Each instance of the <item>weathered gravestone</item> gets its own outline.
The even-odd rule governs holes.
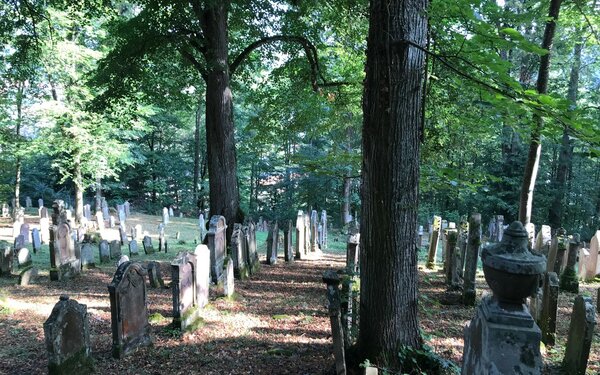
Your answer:
[[[590,281],[594,279],[596,275],[600,274],[600,258],[599,254],[600,248],[600,229],[595,234],[590,241],[589,252],[589,256],[585,262],[585,280]]]
[[[75,244],[71,235],[70,226],[65,223],[60,223],[53,232],[54,234],[54,239],[50,241],[50,256],[51,260],[50,279],[53,280],[60,280],[67,279],[79,274],[81,269],[81,263],[75,252]]]
[[[114,228],[116,225],[116,218],[114,216],[110,215],[109,218],[109,226],[110,228]]]
[[[560,275],[563,267],[563,261],[566,250],[568,238],[567,237],[565,228],[559,228],[556,233],[556,236],[552,239],[547,262],[547,272],[554,272]]]
[[[210,261],[211,267],[211,278],[213,282],[217,284],[221,281],[225,255],[226,251],[226,231],[227,225],[223,216],[213,215],[210,221],[208,234],[207,232],[208,246],[211,257]]]
[[[455,223],[449,223],[449,227],[444,230],[444,237],[446,238],[444,252],[444,269],[446,277],[446,283],[449,287],[452,283],[452,279],[455,272],[456,265],[455,258],[455,248],[456,248],[458,232],[456,228]]]
[[[304,215],[302,210],[299,210],[296,221],[296,259],[303,259],[306,257],[305,248],[305,231],[306,229],[304,225]]]
[[[162,277],[160,265],[158,262],[152,261],[148,263],[147,268],[149,283],[149,285],[153,288],[160,288],[164,287],[164,283]]]
[[[130,257],[139,255],[138,245],[136,240],[135,239],[131,241],[130,241],[128,245],[129,249],[129,255]]]
[[[2,205],[2,217],[5,218],[9,216],[9,209],[8,204],[4,203]]]
[[[126,220],[126,216],[125,209],[123,205],[117,205],[117,210],[119,221],[120,226],[124,228],[125,228]]]
[[[47,208],[45,207],[40,207],[39,212],[40,218],[49,218],[49,213]]]
[[[108,221],[110,216],[108,205],[105,197],[102,197],[101,200],[101,206],[103,218],[104,221]]]
[[[243,230],[242,225],[238,223],[235,223],[231,238],[231,254],[233,262],[234,270],[234,274],[236,278],[240,279],[244,279],[248,277],[248,271],[246,262],[247,256],[244,251],[248,249],[244,245]]]
[[[529,223],[525,225],[525,229],[528,234],[528,240],[529,246],[530,248],[534,248],[535,236],[535,224],[533,223]]]
[[[131,227],[131,234],[132,240],[134,240],[138,241],[143,239],[143,232],[142,227],[140,224],[134,225],[136,226]]]
[[[110,254],[110,250],[108,241],[104,240],[102,240],[99,244],[99,249],[100,263],[109,263],[111,258]]]
[[[146,254],[154,254],[155,252],[155,251],[153,247],[151,237],[145,235],[142,242],[145,253]]]
[[[247,249],[243,252],[247,255],[247,263],[250,274],[254,274],[259,270],[260,266],[256,245],[256,228],[253,222],[250,222],[247,227],[243,227],[244,237],[244,247]]]
[[[26,248],[19,248],[17,253],[17,257],[18,265],[19,268],[23,268],[31,265],[32,263],[31,255],[28,249]]]
[[[305,212],[303,218],[304,216],[304,229],[305,227],[304,234],[305,236],[304,241],[305,249],[304,253],[308,256],[312,251],[311,240],[311,226],[310,217],[308,213],[309,212]]]
[[[127,201],[125,201],[123,205],[125,212],[125,216],[128,217],[130,216],[130,203]]]
[[[559,288],[558,278],[555,272],[546,272],[544,276],[544,282],[543,287],[540,318],[538,322],[542,334],[541,338],[544,343],[551,346],[555,344],[556,328]]]
[[[481,214],[477,213],[473,213],[469,219],[468,225],[469,229],[465,261],[463,295],[463,304],[471,306],[476,304],[476,279],[477,263],[479,255],[479,251],[481,246]]]
[[[579,234],[574,234],[568,244],[568,252],[567,261],[564,270],[561,275],[560,280],[560,290],[569,292],[577,294],[579,291],[579,286],[578,277],[576,269],[577,258],[581,245],[580,238]]]
[[[202,283],[199,276],[199,272],[201,266],[196,255],[186,252],[182,252],[171,262],[172,282],[173,310],[173,325],[181,330],[196,329],[200,316],[200,311],[204,306],[205,301],[202,297],[207,293],[202,288],[206,287],[206,280]]]
[[[169,223],[169,215],[168,208],[166,207],[164,207],[162,213],[162,223],[165,225]]]
[[[93,372],[93,361],[91,357],[90,340],[90,331],[87,310],[87,306],[69,298],[68,296],[62,295],[59,301],[54,307],[50,316],[44,323],[44,333],[49,362],[49,373],[62,375],[73,374],[87,374]]]
[[[92,221],[91,208],[90,204],[87,204],[83,206],[83,215],[87,220],[88,221]]]
[[[266,254],[267,260],[267,264],[271,265],[275,265],[277,262],[279,237],[279,233],[278,224],[276,220],[274,220],[271,228],[269,231],[267,238],[267,256]]]
[[[128,245],[128,239],[127,234],[124,228],[120,225],[119,228],[120,241],[121,245]]]
[[[328,240],[327,216],[326,210],[322,210],[321,215],[321,221],[320,223],[322,228],[321,231],[320,242],[321,248],[325,249],[327,248]]]
[[[35,229],[32,229],[32,247],[34,254],[41,250],[41,239],[39,230],[37,228],[33,228]]]
[[[25,243],[23,235],[19,234],[14,240],[13,247],[15,251],[16,252],[25,247]]]
[[[520,222],[513,222],[504,233],[502,242],[484,248],[481,256],[486,280],[493,292],[493,296],[484,297],[477,309],[476,314],[464,332],[465,339],[462,370],[462,375],[499,374],[541,374],[542,358],[540,352],[541,332],[524,303],[525,298],[533,293],[537,288],[540,276],[545,269],[545,257],[530,252],[527,233]],[[471,231],[479,225],[470,225]]]
[[[585,375],[592,342],[594,334],[593,332],[596,322],[594,309],[591,298],[578,295],[575,299],[573,307],[566,346],[565,355],[563,361],[563,368],[567,374],[580,375]]]
[[[11,247],[9,243],[5,241],[0,241],[0,276],[10,276],[12,271],[13,266],[13,262],[14,252]]]
[[[121,256],[122,255],[120,242],[118,240],[114,240],[110,242],[110,258],[113,259],[119,259]]]
[[[164,250],[166,253],[167,251],[167,247],[165,233],[165,225],[161,223],[161,224],[158,225],[159,243],[158,251],[160,252]]]
[[[206,235],[206,224],[204,214],[200,213],[199,216],[198,220],[199,230],[199,237],[200,243],[203,243],[205,235]]]
[[[336,272],[332,270],[329,270],[323,273],[323,282],[327,284],[328,309],[329,313],[332,332],[333,348],[336,370],[336,374],[346,374],[345,353],[345,342],[344,333],[341,320],[341,312],[339,286],[340,281]]]
[[[83,269],[95,268],[95,260],[93,248],[91,244],[89,243],[83,243],[81,246],[81,264]]]
[[[23,269],[19,275],[19,285],[21,286],[25,286],[30,285],[30,284],[35,282],[39,272],[38,268],[34,267],[28,267],[24,269]]]
[[[25,246],[29,244],[30,229],[29,224],[25,223],[26,224],[22,224],[20,230],[20,235],[24,236],[23,237],[23,245]]]
[[[234,293],[234,283],[235,285],[234,276],[234,270],[233,263],[230,257],[226,257],[224,261],[224,267],[223,290],[223,297],[230,298]]]
[[[434,216],[432,230],[430,236],[429,248],[428,255],[428,259],[426,265],[427,268],[433,269],[435,264],[436,259],[436,255],[439,242],[439,238],[441,227],[441,222],[442,220],[440,216]]]
[[[284,260],[287,262],[293,262],[294,258],[292,240],[292,232],[293,234],[292,224],[291,220],[288,220],[288,224],[284,232]]]
[[[147,299],[144,268],[138,263],[126,262],[119,266],[108,288],[110,296],[112,336],[112,354],[114,358],[121,358],[139,348],[152,345],[152,341],[150,333],[151,328],[148,322]]]
[[[44,206],[44,202],[42,198],[39,198],[38,201],[38,207],[40,208]]]
[[[319,250],[318,235],[318,214],[316,210],[312,210],[311,212],[310,221],[310,236],[311,234],[310,251],[312,252],[316,252]]]
[[[552,240],[551,231],[551,227],[547,225],[542,225],[541,229],[538,233],[536,238],[534,247],[535,251],[544,255],[548,257]]]
[[[349,274],[357,274],[359,270],[360,246],[360,233],[357,228],[350,231],[347,241],[346,258],[346,269]]]
[[[169,207],[168,210],[169,217],[174,217],[174,215],[173,208],[171,207]]]
[[[26,208],[31,208],[32,206],[32,201],[30,197],[28,195],[25,200],[26,206],[25,204]]]

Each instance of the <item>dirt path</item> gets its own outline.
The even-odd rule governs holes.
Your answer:
[[[281,260],[276,266],[262,265],[261,271],[248,280],[236,282],[236,300],[227,300],[211,295],[211,304],[201,314],[206,324],[194,333],[181,336],[179,332],[170,328],[172,316],[171,289],[148,289],[149,314],[160,314],[164,319],[153,322],[154,347],[140,350],[122,360],[111,359],[110,307],[107,286],[115,269],[111,266],[86,272],[75,280],[64,282],[50,282],[43,276],[37,284],[27,287],[14,286],[17,278],[1,280],[2,291],[0,317],[0,374],[47,374],[47,359],[44,343],[43,324],[60,294],[67,294],[81,303],[87,304],[90,321],[92,350],[98,374],[328,374],[333,361],[329,322],[326,307],[325,288],[321,281],[322,272],[328,268],[341,268],[343,259],[339,256],[325,255],[321,260],[297,261],[288,265]],[[164,262],[160,265],[165,283],[169,285],[170,279],[168,263]]]

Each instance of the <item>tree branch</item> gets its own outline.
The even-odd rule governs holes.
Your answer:
[[[202,77],[206,80],[207,78],[207,73],[205,69],[202,65],[193,55],[193,54],[182,47],[179,51],[185,59],[191,63],[200,73]]]

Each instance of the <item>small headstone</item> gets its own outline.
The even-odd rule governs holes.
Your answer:
[[[40,217],[41,218],[49,218],[49,213],[47,208],[42,206],[39,211]]]
[[[129,262],[129,257],[126,255],[121,255],[121,256],[117,262],[116,266],[118,267],[122,264]]]
[[[105,197],[102,197],[101,206],[103,218],[104,221],[108,221],[110,216],[108,205],[106,201]]]
[[[550,247],[552,239],[551,232],[551,227],[547,225],[542,225],[542,227],[536,238],[535,245],[535,251],[544,255],[547,256],[549,255]]]
[[[128,239],[127,234],[124,228],[120,225],[119,228],[120,241],[121,245],[128,245]]]
[[[19,285],[22,286],[26,286],[35,283],[39,271],[38,268],[34,267],[29,267],[23,270],[22,270],[19,276]]]
[[[442,220],[440,216],[434,216],[433,222],[433,226],[432,231],[430,236],[428,256],[426,267],[432,269],[434,268],[436,260],[436,256],[439,242],[440,235],[441,225]]]
[[[208,241],[208,246],[211,256],[210,262],[211,266],[211,278],[214,283],[218,283],[221,279],[226,251],[226,231],[227,225],[223,216],[215,215],[210,220],[208,235],[207,233]]]
[[[99,244],[99,248],[100,262],[103,263],[109,263],[111,258],[110,253],[109,245],[107,241],[106,240],[102,240]]]
[[[81,264],[83,269],[95,268],[95,261],[93,248],[91,244],[89,243],[83,243],[81,246]]]
[[[16,221],[14,222],[13,223],[12,236],[15,237],[17,237],[21,232],[21,228],[22,224],[20,221]]]
[[[119,259],[121,256],[122,255],[121,250],[121,245],[119,241],[118,240],[114,240],[110,242],[110,258],[113,259]]]
[[[40,221],[40,232],[41,242],[44,243],[48,244],[50,240],[50,231],[49,218],[47,217],[45,218],[41,218]]]
[[[31,265],[32,261],[30,251],[26,248],[20,248],[18,251],[17,256],[18,264],[19,268],[23,268]]]
[[[62,202],[54,202],[55,212],[53,216],[59,224],[53,233],[54,235],[50,242],[50,258],[51,262],[50,277],[51,280],[61,280],[71,278],[79,274],[81,270],[81,261],[77,256],[75,249],[75,245],[69,224],[64,221],[64,214],[61,212]]]
[[[310,221],[310,225],[311,247],[311,252],[315,252],[319,250],[318,237],[318,214],[316,210],[312,210],[311,212]]]
[[[90,331],[87,310],[87,306],[79,303],[74,300],[70,300],[68,296],[62,295],[60,300],[54,307],[50,316],[44,324],[44,333],[49,362],[49,374],[85,374],[93,372],[93,361],[91,357],[90,340]]]
[[[114,228],[116,225],[116,220],[114,216],[110,215],[109,218],[109,226],[110,228]]]
[[[172,279],[173,313],[173,323],[175,327],[185,330],[193,326],[198,321],[200,309],[205,306],[200,304],[199,292],[201,288],[198,273],[200,264],[195,254],[184,252],[179,254],[171,263]]]
[[[271,265],[275,265],[277,263],[279,235],[278,223],[274,220],[272,227],[269,231],[267,239],[267,264]]]
[[[2,206],[2,216],[3,218],[7,218],[9,215],[9,208],[7,204],[5,203],[3,203]]]
[[[204,214],[200,213],[199,216],[199,223],[198,221],[200,235],[199,240],[200,238],[200,243],[202,243],[206,234],[206,223]]]
[[[0,276],[10,276],[12,271],[13,265],[13,261],[14,253],[9,243],[5,241],[0,241]]]
[[[589,255],[585,261],[585,280],[590,281],[594,279],[597,274],[600,274],[600,258],[599,254],[600,248],[600,231],[599,229],[591,239],[589,247]],[[582,261],[580,258],[580,262]]]
[[[477,265],[481,244],[481,214],[477,213],[473,213],[469,219],[469,227],[468,240],[465,261],[464,277],[463,300],[463,304],[471,306],[475,305],[476,299],[476,277]]]
[[[124,207],[126,217],[129,217],[131,213],[130,212],[130,203],[127,201],[125,201],[123,205]]]
[[[145,254],[154,254],[155,251],[153,247],[151,237],[145,235],[142,242]]]
[[[287,262],[293,262],[294,258],[292,240],[292,221],[288,219],[288,225],[285,231],[284,232],[284,260]]]
[[[544,281],[542,297],[542,308],[539,323],[542,335],[541,340],[547,345],[551,346],[555,344],[557,312],[558,306],[559,284],[557,275],[553,272],[547,272],[544,277]]]
[[[126,216],[125,209],[123,205],[117,205],[117,209],[119,221],[120,227],[121,225],[124,229],[126,222]]]
[[[151,328],[148,320],[147,299],[145,279],[145,270],[139,263],[125,262],[119,266],[108,288],[110,294],[112,330],[112,354],[114,358],[121,358],[141,347],[152,345],[152,340],[150,334]]]
[[[104,230],[105,226],[105,222],[104,220],[103,213],[99,211],[97,211],[95,217],[96,215],[96,219],[98,230],[100,231]]]
[[[581,246],[580,238],[579,234],[574,234],[568,244],[568,253],[566,265],[561,275],[560,280],[560,290],[570,292],[575,294],[579,293],[579,286],[578,277],[576,269],[577,258],[579,254],[579,250]]]
[[[163,208],[162,217],[162,223],[166,225],[167,224],[169,223],[169,212],[167,207],[165,207]]]
[[[525,225],[526,232],[528,233],[529,246],[530,248],[534,248],[535,236],[535,224],[533,223],[529,223]]]
[[[567,243],[568,239],[566,235],[566,230],[563,228],[559,228],[556,233],[556,236],[552,239],[548,256],[547,265],[547,272],[554,272],[558,274],[561,274],[564,265],[563,264],[564,255],[566,251]]]
[[[147,266],[149,283],[152,288],[159,288],[164,287],[164,283],[162,279],[160,265],[158,262],[152,261],[150,262],[149,262]]]
[[[32,246],[34,254],[41,250],[41,241],[39,229],[35,228],[32,230]]]
[[[224,269],[225,274],[223,287],[223,291],[224,297],[228,298],[232,296],[234,292],[234,270],[233,263],[230,257],[225,258],[225,271]]]
[[[571,318],[563,363],[563,368],[567,374],[585,374],[593,338],[596,321],[594,309],[591,298],[578,295],[575,299]]]
[[[174,215],[173,208],[171,207],[169,207],[168,210],[169,217],[174,217]]]
[[[141,224],[134,225],[136,226],[131,227],[131,234],[132,240],[134,240],[139,241],[143,239],[143,232]]]
[[[20,234],[15,239],[13,245],[14,250],[15,248],[15,252],[19,251],[19,250],[25,246],[25,243],[24,236]]]
[[[129,247],[129,255],[130,257],[139,255],[138,246],[137,241],[135,240],[131,240],[128,245]]]
[[[83,214],[87,221],[91,221],[92,220],[91,213],[91,208],[90,204],[87,204],[83,206]]]
[[[209,294],[209,287],[211,278],[210,271],[211,273],[210,261],[211,255],[210,251],[206,245],[200,244],[195,248],[194,255],[196,256],[198,264],[197,280],[198,284],[197,291],[197,299],[199,307],[203,307],[208,304]]]
[[[165,244],[166,243],[165,230],[165,225],[162,223],[158,225],[158,228],[159,244],[158,251],[160,252],[164,250],[167,253]]]
[[[32,201],[30,197],[28,195],[25,200],[26,206],[26,208],[31,208],[32,206]]]
[[[20,235],[22,235],[24,240],[23,243],[25,246],[29,244],[30,229],[29,224],[25,223],[26,224],[22,224],[20,230]]]
[[[244,246],[243,229],[242,225],[238,223],[235,223],[231,238],[231,256],[234,266],[234,273],[235,277],[239,279],[245,279],[248,275],[247,264],[246,262],[247,258],[247,254],[245,254],[246,247]]]
[[[43,199],[39,198],[41,199],[38,199],[38,207],[41,208],[44,206],[44,202]]]

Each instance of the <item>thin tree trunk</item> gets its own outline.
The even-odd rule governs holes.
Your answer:
[[[96,212],[98,212],[102,210],[101,206],[102,198],[102,189],[101,180],[98,176],[96,179],[96,187],[95,204],[95,208]]]
[[[198,205],[198,196],[200,168],[200,145],[201,113],[201,107],[199,103],[196,113],[195,126],[194,149],[194,159],[193,182],[193,198],[194,206],[197,207]]]
[[[81,224],[83,216],[83,181],[81,167],[80,157],[79,155],[75,157],[74,169],[75,167],[74,174],[75,196],[75,221],[77,225]]]
[[[19,208],[20,210],[20,189],[21,181],[22,163],[22,159],[20,155],[20,150],[16,150],[15,175],[14,197],[13,218],[15,220],[17,219]],[[25,83],[21,81],[18,84],[16,99],[16,104],[17,114],[15,132],[16,137],[17,141],[17,147],[20,147],[20,141],[22,121],[22,107]]]
[[[343,202],[341,216],[341,221],[342,225],[346,225],[346,220],[350,214],[350,203],[351,183],[352,181],[348,172],[346,177],[344,177],[343,188]]]
[[[416,238],[419,176],[419,155],[425,57],[423,51],[412,45],[425,47],[427,32],[426,0],[372,0],[370,4],[370,23],[367,50],[366,76],[363,100],[363,133],[362,196],[360,274],[360,320],[358,346],[362,358],[395,368],[399,367],[398,353],[402,346],[420,347],[422,343],[417,318],[417,257]]]
[[[541,133],[543,126],[543,119],[539,114],[535,114],[533,120],[534,124],[531,134],[530,145],[521,188],[519,207],[519,219],[524,225],[530,223],[533,203],[533,194],[540,161],[541,149]],[[562,0],[551,0],[548,19],[545,29],[541,47],[549,51],[546,55],[541,56],[536,88],[539,94],[546,94],[548,90],[549,68],[552,45],[556,27],[556,22],[558,18]]]

